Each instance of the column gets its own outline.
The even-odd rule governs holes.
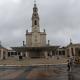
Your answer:
[[[74,56],[76,56],[75,46],[73,49]]]
[[[5,51],[5,59],[9,58],[8,57],[8,51]]]
[[[29,58],[31,58],[29,56],[29,52],[26,52],[26,57]]]
[[[73,58],[73,62],[75,62],[76,54],[75,47],[73,47],[73,52],[74,54]]]
[[[10,58],[12,56],[10,51]]]
[[[67,58],[67,53],[68,53],[66,48],[65,53],[65,58]]]
[[[46,50],[44,53],[46,60],[48,58],[48,54]]]
[[[24,53],[20,52],[20,56],[23,56],[23,54]]]
[[[59,53],[60,50],[58,48],[57,53],[58,58],[60,56]]]
[[[52,51],[50,51],[50,58],[52,58]]]
[[[52,51],[50,51],[50,55],[52,56]]]
[[[58,51],[56,51],[58,50],[54,51],[54,56],[56,56],[56,55]]]
[[[1,60],[3,60],[3,49],[1,49]]]
[[[72,57],[71,46],[69,49],[69,56]]]

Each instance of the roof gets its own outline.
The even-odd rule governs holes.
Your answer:
[[[66,47],[60,47],[62,48],[58,48],[61,49],[66,49]]]
[[[44,47],[12,47],[13,50],[20,52],[23,51],[21,52],[26,51],[42,51],[51,50],[55,50],[60,46],[46,46]]]
[[[0,44],[0,49],[6,49],[7,51],[7,48],[6,48],[1,45]]]
[[[80,46],[80,44],[78,43],[74,44],[70,44],[66,47],[75,46]]]

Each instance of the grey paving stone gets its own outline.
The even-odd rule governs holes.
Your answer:
[[[9,68],[11,67],[7,68],[9,67],[5,68],[0,68],[0,73],[6,71],[7,72],[11,71],[10,72],[17,70],[16,71],[24,70],[23,71],[19,76],[12,80],[28,80],[27,77],[28,74],[32,71],[45,71],[45,72],[49,69],[47,68],[51,69],[52,67],[52,69],[60,70],[60,73],[55,72],[58,73],[54,76],[52,73],[51,76],[44,78],[37,78],[32,80],[80,80],[80,65],[75,65],[72,67],[72,71],[70,72],[67,71],[67,65],[54,65],[52,66],[45,66],[47,67],[43,66],[37,67],[33,67],[29,66],[31,67],[17,68],[19,69],[15,68]],[[0,80],[11,80],[9,79],[4,79],[4,77],[1,77]],[[53,70],[53,71],[54,71],[55,70]]]

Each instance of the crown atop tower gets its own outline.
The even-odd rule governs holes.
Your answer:
[[[34,14],[36,12],[37,14],[38,10],[36,3],[36,0],[34,0],[34,5],[33,10]]]
[[[32,32],[36,32],[34,31],[40,32],[39,21],[38,9],[36,4],[36,0],[34,0],[34,4],[32,17]]]
[[[36,0],[34,0],[34,7],[36,7]]]

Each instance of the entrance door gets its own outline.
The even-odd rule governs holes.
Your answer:
[[[32,58],[41,58],[43,55],[44,54],[40,51],[33,51],[29,53],[29,56]]]

